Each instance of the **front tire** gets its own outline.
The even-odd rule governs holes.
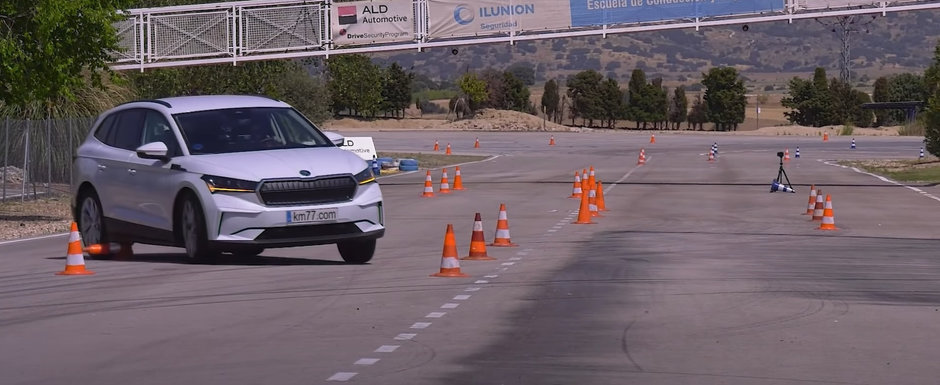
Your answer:
[[[338,250],[342,258],[346,263],[353,264],[363,264],[369,262],[373,257],[376,245],[376,240],[374,239],[368,240],[350,241],[337,243]]]
[[[87,246],[95,244],[108,244],[110,241],[106,230],[102,208],[96,193],[92,189],[82,193],[78,201],[79,211],[77,217],[78,227],[82,237],[83,244]],[[99,259],[107,259],[113,256],[109,254],[100,254],[94,256]]]
[[[187,256],[192,262],[200,262],[213,260],[218,256],[219,252],[210,246],[207,236],[206,224],[202,207],[197,198],[190,194],[186,196],[180,206],[179,217],[179,231]]]

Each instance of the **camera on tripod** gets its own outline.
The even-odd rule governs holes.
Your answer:
[[[781,160],[781,161],[784,156],[784,152],[777,152],[777,156],[782,159]]]
[[[778,191],[788,192],[795,193],[795,189],[792,189],[791,184],[787,175],[783,167],[784,152],[777,152],[776,156],[777,155],[780,160],[780,165],[777,176],[772,182],[770,190],[771,193]]]

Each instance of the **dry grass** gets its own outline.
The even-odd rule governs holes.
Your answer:
[[[4,202],[0,202],[0,240],[7,240],[59,233],[68,231],[72,219],[69,206],[69,198],[64,195],[57,195],[45,198],[21,200],[20,198],[9,198]]]
[[[859,168],[875,174],[882,175],[891,179],[899,181],[907,182],[940,183],[940,160],[933,158],[926,160],[873,160],[851,161],[840,162],[841,164]]]

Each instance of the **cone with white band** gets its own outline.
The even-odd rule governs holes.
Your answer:
[[[442,172],[442,177],[440,182],[439,193],[446,194],[447,194],[451,193],[450,186],[447,173],[447,169],[443,167]]]
[[[487,255],[482,221],[480,213],[476,213],[473,228],[470,245],[469,255],[460,259],[465,260],[494,260],[496,259]]]
[[[511,242],[507,213],[505,204],[500,204],[500,209],[494,241],[490,246],[504,247],[508,247],[519,246]]]
[[[441,266],[439,272],[430,275],[434,277],[468,277],[468,275],[461,273],[459,262],[457,255],[456,239],[455,238],[452,224],[447,224],[442,255]]]
[[[580,198],[582,194],[582,184],[581,179],[579,174],[576,170],[574,176],[575,177],[573,185],[573,191],[569,198]]]
[[[806,211],[803,215],[812,215],[815,208],[815,204],[817,193],[815,186],[816,185],[812,185],[810,191],[808,203]]]
[[[824,213],[825,204],[823,195],[820,190],[817,190],[817,195],[812,218],[813,221],[821,221],[823,217]]]
[[[820,225],[819,230],[838,230],[834,223],[833,208],[830,195],[827,193],[825,203],[824,214]]]
[[[67,249],[66,266],[63,271],[56,273],[58,275],[90,275],[95,273],[87,269],[86,271],[84,260],[81,237],[75,222],[72,222],[71,225]]]
[[[431,175],[430,170],[428,170],[426,176],[426,178],[424,186],[424,190],[422,196],[423,197],[434,197],[433,184]]]
[[[463,186],[462,182],[461,171],[459,166],[455,166],[455,173],[453,190],[462,190],[466,189]]]

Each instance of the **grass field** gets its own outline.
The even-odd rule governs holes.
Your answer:
[[[940,183],[940,160],[934,159],[927,160],[880,160],[848,161],[840,162],[844,165],[855,167],[898,181],[907,182],[936,183]]]

